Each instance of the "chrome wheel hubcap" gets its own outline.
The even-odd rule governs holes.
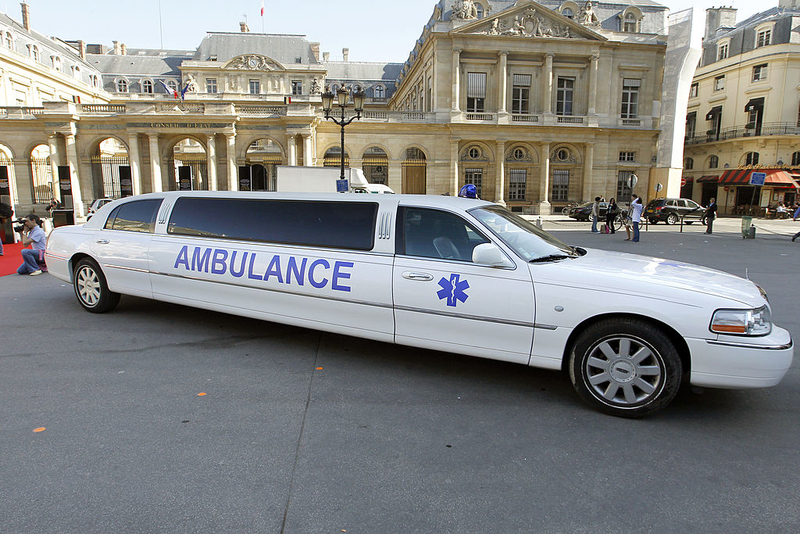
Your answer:
[[[77,278],[77,284],[78,294],[82,301],[90,307],[96,305],[100,297],[101,289],[99,278],[91,268],[85,267],[79,270]]]
[[[630,406],[639,404],[658,394],[663,387],[664,368],[658,352],[650,345],[638,338],[621,336],[604,339],[592,346],[585,364],[586,382],[593,395],[603,402],[619,406]]]

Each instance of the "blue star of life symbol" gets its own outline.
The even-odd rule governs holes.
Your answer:
[[[465,292],[470,287],[468,282],[465,280],[460,280],[460,274],[451,274],[449,280],[444,277],[438,282],[442,289],[436,293],[440,300],[445,299],[447,300],[446,305],[452,307],[456,307],[458,301],[463,303],[467,300],[468,296]]]

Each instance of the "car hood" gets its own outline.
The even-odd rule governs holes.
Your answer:
[[[698,293],[731,300],[749,306],[757,307],[765,303],[759,289],[753,282],[734,275],[688,263],[661,258],[593,249],[586,249],[587,253],[581,257],[553,262],[529,265],[535,283],[551,283],[609,291],[632,293],[685,302],[692,302],[692,295]]]

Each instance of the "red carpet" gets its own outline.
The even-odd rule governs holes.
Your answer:
[[[3,276],[12,274],[16,274],[17,269],[22,263],[21,250],[24,248],[20,242],[15,244],[3,244],[3,249],[4,255],[0,257],[0,276]]]

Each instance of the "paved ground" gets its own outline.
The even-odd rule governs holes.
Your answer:
[[[0,532],[285,532],[290,533],[501,532],[800,532],[800,374],[797,362],[779,387],[756,391],[682,390],[672,406],[657,416],[636,422],[605,416],[584,407],[561,373],[365,341],[124,297],[117,311],[95,316],[80,310],[69,287],[51,277],[1,277],[0,348]],[[700,228],[650,227],[637,245],[618,236],[589,234],[588,225],[551,217],[543,223],[567,243],[689,260],[752,278],[768,289],[776,320],[800,340],[799,285],[796,281],[800,244],[788,242],[800,223],[760,231],[756,240],[743,240],[723,218],[709,237]]]

